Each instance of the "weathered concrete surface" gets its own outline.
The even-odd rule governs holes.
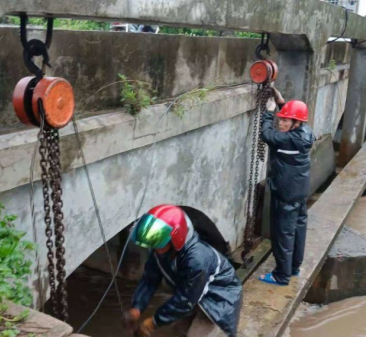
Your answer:
[[[334,152],[332,139],[331,135],[328,135],[323,138],[315,142],[311,151],[311,160],[310,183],[310,195],[314,194],[319,187],[335,172],[336,167],[335,160],[335,156]]]
[[[224,85],[250,83],[249,68],[255,60],[254,50],[259,42],[257,39],[249,39],[190,37],[175,35],[165,35],[104,32],[82,32],[55,30],[50,55],[53,68],[47,70],[48,75],[64,77],[72,84],[75,94],[77,116],[80,118],[102,113],[106,109],[121,108],[121,84],[117,83],[119,74],[127,75],[128,79],[144,81],[151,84],[152,88],[157,91],[154,95],[162,100],[182,94],[198,87],[211,87],[217,85]],[[27,76],[27,70],[24,64],[18,29],[0,27],[0,42],[8,47],[0,49],[0,133],[24,126],[19,122],[14,113],[11,99],[15,85],[22,77]],[[45,31],[29,30],[29,39],[33,38],[44,39]],[[273,47],[272,59],[276,60],[276,53]],[[106,88],[95,95],[98,90],[109,84]]]
[[[354,208],[347,219],[346,224],[331,250],[325,263],[321,271],[320,271],[306,296],[305,301],[311,303],[323,303],[325,304],[355,296],[361,296],[366,294],[366,278],[365,280],[366,262],[366,198],[362,197],[357,202]]]
[[[335,43],[323,48],[322,52],[318,52],[300,51],[290,46],[278,50],[277,61],[280,70],[276,85],[283,94],[286,100],[295,99],[299,99],[304,101],[308,104],[309,110],[309,123],[314,129],[316,136],[319,137],[327,133],[334,135],[343,112],[345,103],[348,83],[349,57],[349,47],[347,43]],[[336,69],[327,69],[330,61],[336,62]],[[273,41],[277,47],[279,46]]]
[[[366,237],[361,235],[357,232],[348,227],[344,227],[331,250],[324,265],[312,285],[304,300],[309,303],[326,304],[347,298],[357,296],[362,296],[366,294],[366,280],[365,276],[366,266]]]
[[[361,235],[366,237],[366,197],[362,196],[357,202],[354,209],[353,210],[347,219],[347,226]]]
[[[76,335],[72,334],[73,328],[69,325],[54,318],[50,316],[34,310],[30,309],[24,307],[10,302],[6,302],[8,310],[4,313],[8,315],[15,316],[19,315],[25,310],[29,310],[29,314],[26,320],[17,325],[17,329],[21,330],[21,335],[27,336],[33,333],[35,337],[65,337],[70,336],[77,337],[88,337],[83,335]]]
[[[307,51],[300,51],[287,50],[283,51],[278,51],[278,66],[280,70],[276,84],[276,85],[283,94],[286,101],[296,99],[307,102],[309,110],[309,124],[313,126],[314,118],[314,113],[316,102],[317,92],[318,74],[320,70],[320,53],[315,53]]]
[[[345,110],[344,121],[342,129],[342,139],[340,149],[339,166],[345,166],[357,152],[361,147],[365,139],[366,106],[366,84],[365,80],[366,72],[365,64],[366,58],[366,46],[362,45],[358,48],[352,49],[351,66],[350,71],[346,105]]]
[[[168,104],[155,105],[141,112],[135,117],[121,110],[106,114],[83,119],[77,122],[87,164],[93,163],[118,154],[136,149],[152,144],[155,140],[159,141],[180,135],[190,131],[221,122],[243,114],[247,123],[252,114],[251,110],[255,108],[255,100],[252,87],[247,85],[236,89],[215,91],[209,94],[204,102],[199,102],[193,107],[188,107],[183,119],[178,118],[173,112],[169,112],[158,130],[159,122],[166,111]],[[37,129],[33,128],[24,131],[0,135],[0,192],[5,191],[29,183],[29,168],[34,151],[34,147],[37,141]],[[73,126],[71,124],[61,130],[61,164],[63,172],[82,166],[82,162],[75,138]],[[36,164],[34,179],[40,180],[40,168]],[[249,129],[245,129],[243,136],[245,140]],[[154,134],[159,131],[155,139]]]
[[[293,35],[305,35],[314,49],[324,45],[329,36],[339,34],[345,25],[344,9],[316,0],[301,1],[291,0],[286,1],[280,0],[247,0],[243,1],[233,0],[223,1],[219,0],[215,1],[209,0],[197,2],[193,0],[167,1],[161,0],[90,0],[86,3],[66,0],[61,3],[55,0],[19,0],[15,1],[1,0],[0,5],[0,16],[7,13],[19,13],[24,12],[37,15],[46,16],[51,13],[58,17],[100,18],[110,20],[118,18],[131,22],[156,23],[187,27],[195,27],[253,31],[260,31]],[[366,39],[366,20],[360,16],[350,13],[345,37]]]
[[[334,138],[338,126],[344,112],[347,93],[348,82],[349,64],[343,64],[338,66],[337,66],[335,70],[323,69],[321,70],[317,95],[314,120],[313,129],[315,136],[319,138],[327,134],[331,134],[332,138]]]
[[[254,59],[254,50],[259,40],[254,39],[231,39],[139,34],[123,34],[108,32],[89,32],[55,31],[53,42],[50,52],[53,68],[47,71],[49,75],[65,77],[74,87],[77,106],[76,112],[79,118],[106,113],[105,109],[120,108],[120,84],[116,83],[119,72],[131,79],[145,81],[158,91],[157,96],[162,100],[193,89],[200,85],[205,86],[237,84],[249,82],[249,69]],[[329,45],[316,55],[308,52],[280,51],[280,58],[272,47],[271,58],[278,62],[281,71],[276,84],[282,91],[286,99],[302,99],[309,103],[311,120],[318,137],[328,133],[334,134],[338,122],[343,110],[348,74],[347,65],[341,65],[349,60],[349,44],[339,42]],[[0,134],[25,127],[15,117],[11,102],[12,92],[19,79],[28,74],[23,63],[17,29],[1,27],[0,36],[7,48],[0,51]],[[333,59],[340,64],[334,72],[319,69],[322,63],[327,65]],[[44,38],[44,31],[30,30],[29,38]],[[95,94],[98,90],[107,85],[106,88]],[[106,55],[105,50],[110,50]]]
[[[249,280],[244,286],[244,295],[238,337],[257,337],[261,336],[272,337],[281,335],[294,312],[309,288],[323,264],[328,253],[352,208],[357,200],[364,190],[366,185],[366,147],[365,145],[333,182],[309,211],[308,232],[305,260],[301,270],[300,278],[292,278],[289,287],[277,287],[265,284],[256,280],[260,274],[271,271],[275,264],[273,258],[268,259],[263,265]]]

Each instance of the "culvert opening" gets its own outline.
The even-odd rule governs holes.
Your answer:
[[[109,265],[104,246],[103,244],[81,264],[67,279],[69,311],[70,318],[68,323],[77,331],[93,311],[103,295],[111,280]],[[133,337],[133,332],[123,327],[121,319],[121,312],[117,297],[116,290],[113,285],[98,312],[81,333],[93,337],[122,337]],[[129,309],[134,292],[143,273],[145,263],[148,255],[148,250],[129,242],[126,253],[117,277],[118,288],[124,309]],[[187,206],[181,206],[190,218],[202,238],[224,254],[230,253],[230,249],[214,222],[204,213],[194,208]],[[185,337],[194,319],[194,314],[171,325],[161,328],[151,336],[155,337]],[[163,281],[143,314],[142,319],[152,316],[156,310],[173,295],[173,290]],[[132,223],[108,241],[108,244],[114,267],[116,268],[122,249],[128,238]],[[45,306],[50,309],[51,304],[49,300]]]

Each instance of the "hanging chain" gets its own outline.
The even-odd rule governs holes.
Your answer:
[[[63,233],[65,228],[63,222],[64,216],[62,210],[63,203],[62,200],[61,175],[60,159],[59,138],[58,130],[54,129],[46,128],[39,135],[41,160],[42,178],[44,201],[46,232],[47,239],[46,243],[48,250],[47,259],[48,257],[48,266],[50,290],[50,296],[54,315],[64,321],[68,320],[68,310],[66,286],[65,257],[64,259],[65,251],[64,245],[65,239]],[[51,196],[55,237],[55,245],[52,239],[53,233],[51,226],[52,220],[50,215],[51,209],[50,204],[49,185],[52,190]],[[56,283],[54,259],[54,246],[56,251],[57,287]]]
[[[51,197],[53,202],[53,208],[55,232],[56,263],[58,287],[57,288],[57,301],[59,305],[59,317],[65,321],[68,319],[68,311],[66,287],[65,257],[64,259],[65,251],[64,245],[65,239],[63,233],[65,228],[63,221],[64,216],[62,210],[63,205],[62,196],[60,158],[59,139],[59,132],[55,129],[51,129],[50,146],[50,150],[48,155],[50,168],[49,166],[52,191]]]
[[[51,226],[52,220],[50,216],[51,209],[50,204],[49,188],[48,163],[47,153],[49,152],[49,144],[50,130],[42,130],[39,136],[39,140],[40,144],[39,151],[41,158],[40,164],[41,168],[42,187],[44,200],[44,208],[45,214],[44,219],[46,227],[45,233],[47,238],[46,245],[48,250],[47,254],[48,264],[48,268],[50,291],[50,297],[52,305],[52,309],[55,316],[58,317],[58,310],[56,294],[56,281],[54,269],[54,252],[53,250],[54,246],[52,238],[53,232]]]
[[[256,217],[259,201],[259,161],[265,162],[266,147],[264,142],[260,138],[262,126],[262,117],[266,110],[266,104],[268,100],[272,95],[272,91],[268,83],[261,86],[259,85],[257,90],[256,105],[254,119],[251,154],[250,169],[248,184],[247,215],[247,221],[244,236],[244,249],[243,256],[247,255],[253,248],[255,231]]]

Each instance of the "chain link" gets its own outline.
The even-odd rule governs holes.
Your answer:
[[[57,129],[45,128],[40,134],[39,139],[40,143],[40,147],[42,178],[43,189],[46,232],[47,239],[46,243],[48,250],[47,256],[48,260],[48,268],[52,307],[54,316],[64,321],[68,321],[68,308],[66,286],[65,257],[65,250],[64,246],[65,240],[63,233],[65,228],[63,221],[64,217],[62,210],[63,204],[62,197],[60,157],[59,137],[59,133]],[[55,236],[53,241],[53,232],[51,227],[52,219],[50,215],[51,211],[49,189],[50,185],[52,190],[51,196],[54,227]],[[56,260],[57,278],[55,275],[55,267],[54,258],[56,255]],[[56,278],[57,280],[57,288],[56,285]]]
[[[50,206],[49,185],[48,166],[48,160],[47,156],[49,149],[49,144],[50,130],[42,130],[39,136],[39,140],[40,144],[39,151],[41,158],[40,162],[41,168],[41,174],[42,186],[44,201],[44,210],[45,214],[44,219],[46,227],[45,232],[47,238],[46,245],[48,250],[47,254],[48,264],[48,268],[50,291],[50,298],[52,305],[52,309],[55,316],[58,317],[58,310],[56,294],[56,281],[54,269],[54,253],[53,234],[52,227],[51,229],[52,220],[50,216],[51,209]]]
[[[248,184],[247,215],[247,221],[244,234],[244,249],[243,256],[247,255],[252,250],[254,242],[256,218],[259,201],[259,161],[264,162],[266,154],[266,147],[264,142],[260,138],[262,126],[262,117],[266,110],[266,104],[268,100],[272,95],[272,91],[268,84],[258,86],[256,97],[256,105],[254,119],[252,142],[251,156],[249,177]]]
[[[68,319],[68,310],[66,286],[65,257],[64,259],[65,251],[64,245],[65,239],[63,234],[65,227],[63,223],[64,216],[62,210],[63,204],[62,199],[62,195],[60,163],[59,135],[58,130],[52,129],[50,138],[51,142],[49,156],[50,171],[52,192],[51,196],[53,203],[53,208],[55,232],[56,263],[58,287],[57,288],[57,300],[59,304],[59,308],[60,318],[65,321]]]

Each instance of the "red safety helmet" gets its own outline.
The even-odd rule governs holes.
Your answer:
[[[147,248],[160,249],[166,246],[170,241],[177,252],[184,246],[188,233],[188,228],[184,212],[180,207],[173,205],[159,205],[150,210],[140,218],[135,227],[132,236],[132,241],[141,246]]]
[[[284,118],[288,118],[298,120],[303,122],[307,122],[308,120],[308,109],[307,105],[303,102],[298,100],[292,100],[288,102],[282,107],[282,108],[280,112],[277,113],[277,117]]]

